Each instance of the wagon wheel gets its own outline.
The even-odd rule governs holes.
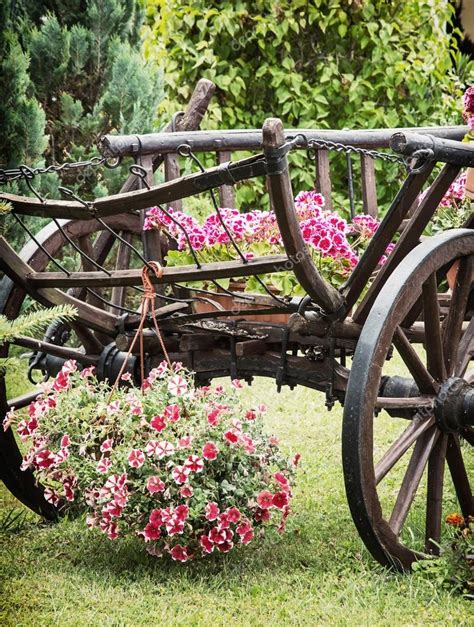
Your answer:
[[[473,467],[472,446],[474,442],[474,390],[468,368],[474,349],[474,319],[472,315],[472,282],[474,263],[474,232],[460,228],[429,239],[417,246],[396,269],[378,296],[362,330],[354,357],[345,400],[343,431],[343,462],[346,491],[352,515],[361,537],[372,555],[381,563],[402,570],[427,553],[436,555],[443,528],[443,517],[449,511],[460,510],[465,517],[474,514],[472,489],[468,476]],[[459,260],[458,273],[446,317],[440,314],[437,294],[454,260]],[[416,350],[407,338],[404,320],[413,316],[413,312],[423,315],[425,334],[424,350]],[[398,360],[398,373],[403,368],[405,376],[388,376]],[[392,346],[398,357],[387,362]],[[391,442],[386,442],[386,433],[391,429]]]
[[[56,518],[57,511],[44,500],[42,487],[36,484],[33,473],[19,470],[22,457],[11,430],[4,432],[0,427],[0,477],[11,492],[21,501],[35,512],[47,518]],[[62,220],[61,226],[73,242],[90,257],[102,265],[109,266],[113,265],[118,269],[128,267],[131,262],[131,251],[102,225],[93,220]],[[51,263],[49,256],[64,263],[65,257],[69,256],[71,262],[80,263],[79,254],[68,241],[52,221],[35,236],[36,242],[29,240],[19,255],[35,270],[39,272],[46,270]],[[6,276],[0,282],[0,312],[12,320],[18,316],[27,295],[21,286],[17,285]],[[98,358],[106,344],[112,341],[111,337],[92,332],[89,328],[73,323],[75,334],[75,346],[70,346],[71,355],[82,346],[92,357]],[[106,224],[121,235],[125,241],[136,243],[134,238],[139,239],[141,232],[139,215],[121,214],[105,219]],[[119,307],[124,306],[128,295],[124,288],[113,288],[106,298]],[[95,305],[120,315],[121,309],[116,310],[102,302],[93,293],[79,293],[74,295]],[[70,340],[68,325],[62,325],[50,342],[62,345]],[[5,382],[1,377],[0,384],[0,417],[2,421],[7,409],[7,396]],[[8,345],[0,349],[0,355],[5,358],[8,354]],[[84,257],[81,264],[86,270],[90,264]]]

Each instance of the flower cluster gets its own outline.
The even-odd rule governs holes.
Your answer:
[[[215,552],[226,553],[238,546],[249,544],[268,527],[283,532],[290,509],[293,476],[300,455],[289,461],[280,454],[277,437],[264,434],[261,423],[266,406],[243,408],[238,397],[242,382],[234,380],[229,393],[222,386],[195,388],[187,371],[179,363],[170,367],[164,362],[150,372],[140,390],[131,384],[129,375],[124,375],[124,385],[111,395],[110,387],[96,380],[92,367],[79,371],[74,361],[68,361],[52,383],[46,384],[43,393],[30,405],[26,417],[11,410],[3,422],[5,430],[15,423],[18,434],[28,447],[23,459],[22,469],[31,468],[45,487],[45,499],[60,509],[68,502],[75,502],[87,511],[87,527],[98,529],[112,540],[129,535],[137,535],[143,539],[150,553],[159,556],[167,554],[174,560],[182,562]]]
[[[205,260],[211,261],[226,260],[236,257],[232,240],[237,244],[245,256],[250,259],[256,255],[277,254],[284,252],[283,245],[275,214],[271,211],[254,210],[242,214],[236,209],[223,208],[205,218],[201,225],[195,218],[180,211],[168,209],[167,214],[160,208],[154,207],[148,211],[143,229],[165,229],[170,237],[176,241],[178,250],[184,253],[190,246]],[[325,200],[322,194],[315,191],[306,191],[298,194],[295,199],[295,206],[303,239],[312,255],[314,261],[325,276],[334,282],[342,282],[357,263],[362,252],[379,226],[379,221],[369,215],[359,215],[349,222],[335,212],[325,209]],[[188,263],[190,259],[185,255],[175,255],[172,250],[168,261],[172,264]],[[274,288],[278,286],[274,281]],[[382,264],[386,257],[381,260]]]
[[[463,99],[463,116],[465,120],[468,125],[471,132],[474,132],[474,86],[470,86],[464,94]]]

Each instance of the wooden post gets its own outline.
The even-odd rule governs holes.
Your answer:
[[[364,213],[376,217],[378,216],[377,198],[375,174],[375,168],[374,159],[364,154],[361,154],[361,179],[362,191],[363,209]]]
[[[215,91],[215,84],[206,79],[200,79],[197,83],[184,114],[176,123],[176,131],[189,131],[198,129],[205,114],[210,101]],[[139,177],[134,175],[130,175],[121,189],[120,194],[138,189]],[[153,155],[153,170],[157,169],[163,161],[163,157],[160,153]],[[163,130],[163,132],[172,132],[172,126],[170,122]]]
[[[235,208],[235,199],[234,190],[232,186],[226,185],[222,185],[219,190],[220,203],[221,207],[226,208]],[[221,151],[217,153],[218,163],[219,164],[225,163],[231,161],[232,154],[228,151]]]
[[[329,150],[324,149],[320,149],[316,151],[316,188],[324,197],[326,202],[325,207],[328,210],[332,210],[332,202],[331,195],[332,189],[330,175]]]

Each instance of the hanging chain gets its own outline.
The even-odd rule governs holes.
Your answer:
[[[31,168],[25,165],[21,165],[15,168],[9,169],[0,169],[0,185],[21,179],[26,180],[31,180],[39,175],[51,173],[58,173],[64,171],[80,169],[90,167],[98,167],[103,165],[111,169],[118,167],[121,161],[121,157],[111,161],[106,157],[100,157],[96,156],[84,161],[70,162],[66,162],[60,165],[53,165],[42,167]]]
[[[348,154],[353,153],[366,156],[374,159],[378,159],[395,163],[400,163],[406,166],[407,164],[405,158],[399,155],[380,152],[375,150],[367,149],[322,139],[318,140],[307,140],[305,136],[301,134],[296,136],[296,138],[302,138],[307,148],[309,159],[315,159],[315,151],[317,150],[324,149]]]

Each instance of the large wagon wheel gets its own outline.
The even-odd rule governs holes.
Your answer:
[[[381,563],[402,570],[424,555],[437,553],[443,527],[443,517],[448,510],[459,509],[465,517],[474,514],[473,499],[467,460],[474,444],[474,393],[468,369],[474,346],[474,323],[471,294],[474,262],[474,232],[460,228],[429,239],[415,248],[396,269],[379,294],[362,331],[354,357],[345,400],[343,431],[343,462],[346,491],[352,515],[361,537],[372,555]],[[438,290],[454,260],[459,260],[458,272],[447,315],[440,315]],[[404,320],[422,312],[425,330],[424,351],[415,351],[403,329]],[[389,376],[391,363],[386,361],[393,347],[406,368],[406,376]],[[390,444],[382,440],[381,420],[385,424],[384,433],[391,427],[397,431]]]
[[[36,484],[33,472],[20,470],[22,456],[10,429],[5,433],[0,428],[0,477],[11,492],[22,502],[35,512],[47,518],[55,518],[58,512],[43,499],[43,489]],[[114,264],[118,269],[128,267],[131,260],[131,250],[124,244],[117,241],[113,234],[95,220],[64,220],[60,223],[62,229],[77,247],[101,265],[110,265],[112,255]],[[21,258],[38,272],[44,271],[51,263],[51,258],[64,260],[66,256],[75,257],[75,263],[79,262],[79,254],[53,221],[47,225],[35,236],[36,242],[31,240],[25,245],[20,254]],[[0,283],[0,313],[13,320],[17,317],[27,296],[25,290],[5,276]],[[70,346],[71,356],[82,346],[92,356],[98,357],[107,343],[112,339],[79,324],[73,324],[75,336],[75,346]],[[121,214],[105,219],[107,226],[119,233],[126,242],[132,243],[141,236],[140,216],[131,214]],[[99,300],[98,296],[79,290],[75,295],[97,306],[108,308],[119,316],[121,309],[114,310]],[[124,306],[127,292],[121,288],[117,288],[108,295],[111,302],[119,308]],[[61,345],[69,340],[70,330],[63,325],[49,341]],[[0,407],[2,420],[7,410],[7,396],[4,378],[0,382]],[[5,358],[8,354],[8,346],[3,346],[0,355]],[[82,257],[82,265],[86,268],[92,264]],[[20,404],[24,403],[28,399],[19,399]]]

